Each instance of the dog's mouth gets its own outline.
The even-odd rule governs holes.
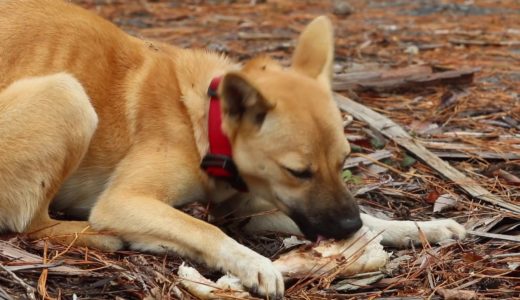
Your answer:
[[[278,195],[274,195],[277,202],[275,205],[282,211],[286,213],[296,224],[306,239],[317,242],[329,239],[334,239],[338,240],[348,238],[357,232],[363,225],[357,205],[318,213],[314,211],[312,216],[297,208],[291,207],[284,202]]]
[[[335,218],[327,217],[319,219],[314,219],[312,220],[306,216],[298,212],[293,212],[288,216],[296,223],[300,230],[308,240],[319,242],[319,241],[329,239],[344,239],[349,237],[356,233],[362,226],[362,222],[359,215],[353,218]]]
[[[315,243],[318,244],[322,241],[327,240],[327,238],[321,235],[318,235],[316,238]]]

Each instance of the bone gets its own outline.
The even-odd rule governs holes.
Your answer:
[[[382,237],[364,227],[351,237],[340,241],[328,240],[321,242],[310,249],[300,248],[281,255],[274,263],[286,278],[297,278],[310,276],[322,276],[333,271],[340,276],[348,276],[360,273],[375,271],[382,267],[387,263],[389,255],[383,248],[381,244]]]
[[[246,292],[239,279],[231,275],[226,275],[214,282],[204,277],[194,268],[182,264],[178,270],[178,277],[179,275],[181,285],[193,295],[200,299],[228,299],[231,297],[238,299],[242,299],[250,296],[248,292]]]
[[[325,276],[331,272],[337,276],[346,277],[356,274],[377,271],[387,264],[390,254],[384,250],[381,244],[382,236],[363,226],[354,236],[347,239],[337,241],[331,240],[322,241],[312,246],[304,245],[281,255],[278,259],[272,262],[283,275],[285,279],[293,278],[314,277]],[[183,265],[179,269],[178,273],[181,285],[194,295],[202,299],[222,299],[232,297],[244,298],[249,296],[239,279],[229,274],[222,277],[216,282],[204,278],[196,269]]]

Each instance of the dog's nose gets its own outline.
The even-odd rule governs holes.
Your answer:
[[[297,225],[306,238],[310,240],[314,240],[318,237],[329,239],[344,239],[350,237],[360,229],[363,225],[360,215],[358,206],[354,204],[349,206],[323,211],[303,212],[295,209],[290,212],[289,216]]]
[[[340,220],[339,223],[339,230],[338,228],[339,233],[338,235],[343,237],[347,237],[355,233],[361,228],[363,224],[361,219],[359,215],[357,217],[353,218],[345,218]]]
[[[362,221],[359,215],[359,216],[345,217],[330,221],[325,221],[321,223],[314,226],[318,235],[325,238],[344,239],[349,237],[356,233],[362,226]]]

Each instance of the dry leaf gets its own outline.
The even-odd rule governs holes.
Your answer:
[[[433,209],[433,212],[440,212],[448,208],[455,207],[457,203],[457,199],[453,196],[449,194],[444,194],[440,196],[439,196],[435,202]]]
[[[432,191],[426,195],[425,200],[428,203],[433,204],[437,200],[440,195],[436,190]]]
[[[482,256],[475,254],[477,253],[471,252],[467,252],[469,253],[464,253],[462,256],[462,258],[465,262],[472,263],[479,261],[480,261],[484,258]]]
[[[363,287],[369,286],[369,285],[374,283],[382,279],[385,275],[380,273],[374,275],[363,278],[347,279],[341,281],[333,285],[331,288],[337,291],[353,291]]]

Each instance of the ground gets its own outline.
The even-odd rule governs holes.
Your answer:
[[[203,47],[222,52],[242,61],[258,54],[268,54],[288,64],[297,34],[315,16],[325,14],[333,20],[336,38],[335,88],[338,92],[392,119],[424,146],[499,198],[502,204],[520,205],[520,3],[514,0],[434,1],[296,1],[282,0],[248,1],[242,0],[170,1],[74,0],[79,4],[112,21],[133,35],[186,47]],[[368,298],[399,299],[450,298],[447,293],[455,293],[454,299],[496,298],[509,299],[520,297],[519,278],[520,273],[519,212],[469,196],[459,187],[465,183],[447,179],[425,162],[400,147],[397,140],[383,136],[376,126],[357,120],[349,122],[349,115],[345,113],[346,135],[353,145],[353,158],[359,158],[360,163],[351,164],[344,174],[346,183],[355,191],[364,210],[382,217],[397,219],[426,220],[433,218],[453,217],[472,232],[466,240],[406,249],[393,249],[392,262],[388,270],[364,276],[369,279],[381,274],[385,277],[374,283],[362,283],[354,290],[344,290],[343,279],[329,276],[289,283],[286,297],[291,299]],[[72,299],[74,294],[81,299],[120,298],[128,299],[192,297],[177,284],[176,269],[183,260],[173,254],[159,256],[128,251],[111,254],[81,248],[50,245],[44,241],[30,242],[22,236],[2,235],[0,243],[0,299],[38,297]],[[228,229],[235,238],[267,256],[274,257],[283,249],[282,236],[273,233],[247,238],[236,229]],[[391,76],[405,76],[409,70],[424,75],[425,67],[437,75],[442,71],[466,71],[468,75],[454,75],[446,80],[418,80],[413,76],[383,85],[386,70],[399,69]],[[206,215],[204,207],[195,205],[185,209],[200,218]],[[90,270],[78,276],[71,267]],[[198,267],[202,272],[212,278],[219,275]],[[376,164],[366,156],[377,152]],[[352,78],[363,78],[352,85]]]

